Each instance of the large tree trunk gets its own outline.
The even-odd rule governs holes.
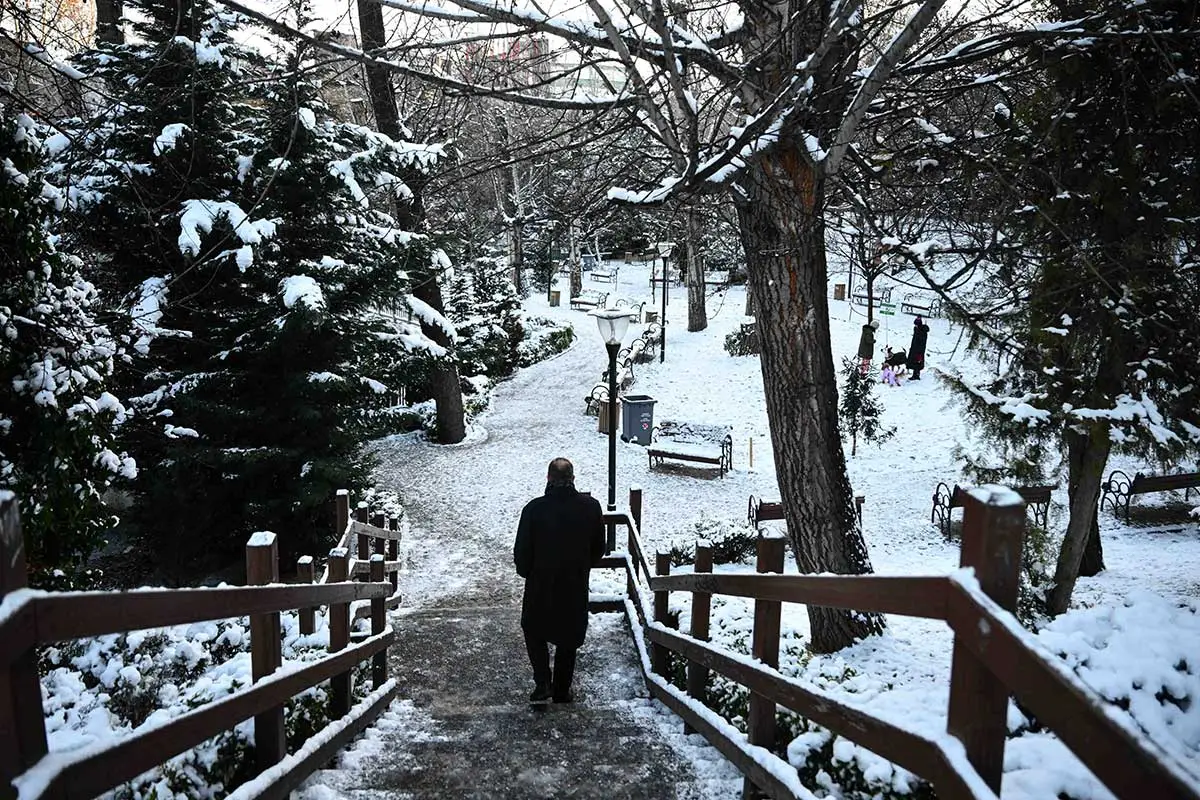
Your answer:
[[[828,317],[822,183],[796,150],[780,148],[749,169],[742,183],[747,195],[737,206],[761,348],[761,367],[780,492],[784,504],[790,539],[799,569],[805,573],[864,574],[872,571],[862,532],[857,521],[837,422],[837,393]],[[882,616],[809,606],[813,652],[833,652],[884,629]]]
[[[452,356],[436,361],[430,383],[436,410],[436,435],[439,442],[450,444],[462,441],[466,436],[465,415],[457,366]],[[404,135],[396,106],[390,71],[386,67],[368,64],[366,70],[369,94],[378,130],[396,141],[403,141]],[[369,0],[358,0],[357,6],[363,49],[369,53],[385,45],[386,39],[381,6]],[[398,208],[397,221],[402,228],[417,230],[424,225],[424,210],[422,200],[423,178],[418,172],[401,176],[413,192],[414,199]],[[437,274],[431,273],[426,280],[417,279],[411,290],[413,296],[427,304],[439,313],[445,313]],[[442,329],[422,322],[422,329],[427,336],[452,353],[453,344]]]
[[[1065,435],[1068,448],[1070,509],[1067,531],[1062,544],[1056,568],[1054,583],[1048,598],[1048,612],[1053,615],[1064,613],[1068,608],[1075,584],[1079,575],[1087,542],[1096,524],[1097,505],[1104,471],[1111,448],[1111,442],[1106,425],[1096,424],[1082,432],[1068,428]]]
[[[582,291],[582,275],[580,249],[580,244],[578,240],[578,231],[573,221],[568,227],[568,237],[569,253],[568,257],[570,297],[577,297]]]
[[[695,209],[689,209],[686,213],[686,243],[688,298],[688,332],[704,331],[708,325],[706,309],[705,276],[703,257],[699,245],[701,234],[701,217]]]
[[[112,44],[116,45],[124,44],[125,39],[121,23],[123,4],[120,0],[97,0],[96,7],[96,39],[98,43]]]
[[[496,144],[498,155],[511,162],[498,168],[496,183],[497,199],[500,209],[506,220],[506,231],[510,276],[514,288],[519,295],[522,291],[524,206],[521,199],[517,164],[511,158],[509,133],[506,118],[499,112],[496,116]]]

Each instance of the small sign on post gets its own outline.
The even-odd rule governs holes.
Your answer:
[[[879,310],[880,315],[885,316],[895,316],[895,303],[880,303]]]

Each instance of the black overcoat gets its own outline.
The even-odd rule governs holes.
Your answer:
[[[571,486],[548,487],[546,494],[529,502],[522,511],[514,548],[514,560],[517,572],[525,581],[521,626],[531,635],[563,647],[578,648],[584,641],[588,619],[589,571],[604,555],[605,539],[601,507],[596,499],[579,493]]]
[[[915,322],[913,335],[906,364],[909,369],[923,369],[925,364],[925,354],[930,327],[923,322]]]

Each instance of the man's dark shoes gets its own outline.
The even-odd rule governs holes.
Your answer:
[[[538,684],[529,696],[530,703],[539,704],[550,702],[553,695],[549,685],[543,684]]]
[[[569,690],[565,692],[555,692],[553,695],[553,702],[557,704],[558,703],[569,704],[574,702],[573,694]]]

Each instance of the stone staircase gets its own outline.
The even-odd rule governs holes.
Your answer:
[[[531,707],[526,700],[532,685],[516,607],[475,607],[403,611],[393,618],[399,634],[391,670],[400,683],[399,702],[339,761],[339,769],[317,773],[296,796],[297,800],[399,800],[403,798],[588,798],[605,799],[732,798],[740,794],[741,776],[697,736],[683,737],[679,720],[649,701],[624,620],[619,614],[592,615],[587,644],[580,651],[576,675],[574,704]]]

